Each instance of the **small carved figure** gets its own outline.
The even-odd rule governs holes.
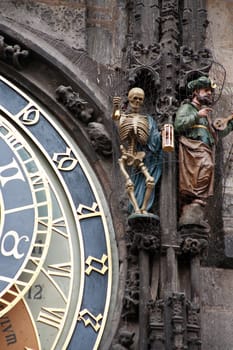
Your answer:
[[[154,199],[154,188],[160,177],[162,166],[162,161],[161,136],[154,119],[150,116],[139,114],[144,101],[144,91],[140,88],[134,88],[129,91],[128,96],[130,110],[123,113],[120,109],[121,97],[114,97],[113,102],[114,106],[113,115],[113,119],[118,121],[119,132],[121,144],[121,157],[119,160],[120,169],[124,176],[126,181],[126,189],[131,203],[136,214],[147,214],[152,207]]]
[[[131,345],[134,343],[134,339],[135,333],[130,331],[128,331],[124,329],[123,329],[119,331],[118,343],[114,345],[113,344],[112,350],[125,350],[130,349]]]
[[[23,67],[22,63],[23,64],[25,62],[29,55],[29,51],[27,50],[22,50],[20,46],[18,44],[12,45],[7,45],[9,44],[5,43],[5,39],[4,37],[0,35],[0,59],[1,59],[9,63],[14,64],[12,65],[18,69],[22,69]]]
[[[93,119],[93,112],[94,112],[92,108],[87,107],[87,102],[80,97],[78,92],[74,91],[71,86],[66,86],[60,85],[56,90],[56,99],[60,102],[71,111],[76,118],[87,124]]]
[[[189,82],[187,86],[192,96],[190,100],[182,104],[177,112],[175,122],[175,130],[179,136],[179,191],[181,202],[181,206],[183,209],[180,221],[181,224],[200,224],[204,217],[203,209],[206,205],[208,198],[213,195],[214,173],[214,148],[217,138],[217,134],[221,136],[225,136],[233,130],[233,123],[232,119],[227,120],[225,129],[217,131],[218,127],[211,120],[210,115],[212,108],[214,87],[211,81],[208,77],[202,76],[197,79]]]

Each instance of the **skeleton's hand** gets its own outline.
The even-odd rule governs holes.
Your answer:
[[[112,118],[115,120],[119,120],[121,115],[120,108],[121,101],[121,97],[114,97],[113,100],[113,111]]]
[[[113,97],[113,104],[115,109],[119,109],[120,107],[121,101],[121,97],[115,96],[117,97]]]

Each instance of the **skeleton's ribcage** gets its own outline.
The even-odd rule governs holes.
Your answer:
[[[146,144],[148,139],[149,133],[149,126],[147,117],[139,115],[134,116],[136,115],[130,116],[128,115],[119,126],[119,131],[121,143],[122,142],[132,139],[135,139],[135,141],[141,144]]]

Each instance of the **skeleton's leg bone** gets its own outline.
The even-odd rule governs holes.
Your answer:
[[[141,208],[141,212],[143,213],[147,213],[147,206],[155,184],[154,178],[150,175],[146,166],[145,166],[143,162],[142,161],[139,165],[139,167],[145,177],[146,189],[143,203]]]
[[[131,202],[136,213],[140,213],[140,210],[135,196],[134,189],[134,185],[127,172],[125,168],[125,162],[127,158],[128,157],[123,156],[118,160],[120,168],[120,169],[126,180],[126,190],[129,198]]]

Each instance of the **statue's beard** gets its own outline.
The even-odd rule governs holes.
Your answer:
[[[208,95],[204,95],[200,96],[198,93],[196,96],[198,102],[202,105],[211,106],[213,103],[213,97]]]

